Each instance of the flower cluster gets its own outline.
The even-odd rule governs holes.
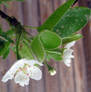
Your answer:
[[[43,64],[36,60],[32,60],[22,59],[20,60],[18,60],[8,71],[4,76],[2,79],[3,82],[8,82],[6,81],[14,79],[15,83],[20,85],[21,86],[29,85],[29,80],[30,78],[36,80],[40,80],[42,77],[42,73],[38,66],[43,66]],[[63,58],[63,60],[66,66],[67,65],[69,68],[71,64],[71,59],[75,57],[72,55],[73,51],[71,48],[73,45],[74,47],[75,42],[70,42],[72,43],[67,44],[65,47]],[[56,74],[56,70],[52,67],[50,65],[46,64],[48,68],[48,70],[51,76],[55,75]]]

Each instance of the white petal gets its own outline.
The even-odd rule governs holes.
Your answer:
[[[28,70],[29,75],[30,73],[30,78],[34,79],[35,80],[40,80],[42,77],[42,73],[40,69],[38,67],[34,66],[32,68],[31,66]]]
[[[16,83],[17,83],[21,86],[28,85],[29,83],[29,76],[28,76],[21,71],[22,72],[18,72],[15,77],[14,79]]]
[[[1,81],[3,82],[7,82],[9,80],[13,79],[13,75],[11,75],[8,71],[4,76]]]
[[[34,66],[34,64],[39,64],[41,67],[43,64],[38,62],[37,60],[33,60],[21,59],[22,60],[18,60],[8,71],[4,76],[2,79],[3,82],[7,82],[8,80],[13,79],[14,76],[16,72],[19,68],[24,66],[24,64],[27,64],[31,66]]]
[[[75,46],[73,45],[77,42],[76,41],[72,41],[74,42],[69,43],[64,47],[68,49],[69,49],[73,46]]]
[[[25,63],[30,65],[31,66],[35,65],[33,64],[39,64],[37,65],[43,66],[43,64],[36,60],[26,60],[26,62]]]
[[[13,79],[14,75],[19,68],[20,67],[22,67],[23,66],[22,61],[25,59],[20,59],[22,60],[18,60],[8,71],[7,73],[6,71],[6,73],[2,79],[3,82],[7,82],[8,80]]]
[[[64,61],[65,65],[68,67],[72,66],[71,65],[71,59],[67,59],[65,60]]]
[[[73,51],[72,49],[66,49],[64,52],[64,58],[73,58],[75,56],[72,55]]]
[[[32,60],[22,59],[20,60],[19,60],[11,67],[9,71],[15,73],[19,68],[24,66],[24,64],[29,64],[27,65],[33,66],[35,64],[43,65],[43,64],[38,62],[37,60]]]
[[[72,49],[65,49],[63,58],[63,62],[64,62],[66,66],[70,67],[71,65],[71,59],[75,57],[72,55],[73,51]]]
[[[66,66],[69,67],[71,66],[71,63],[65,63]]]
[[[22,59],[18,61],[17,62],[20,67],[24,65],[25,64],[29,64],[27,65],[33,66],[35,64],[39,64],[41,67],[43,64],[36,60],[30,60],[26,59]]]

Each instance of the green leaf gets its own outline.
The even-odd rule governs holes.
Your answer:
[[[1,51],[5,44],[5,41],[4,41],[0,39],[0,54],[1,52]]]
[[[10,37],[14,36],[15,34],[14,30],[12,29],[8,30],[6,33],[5,31],[6,35],[8,35]]]
[[[20,43],[19,54],[21,57],[22,58],[30,59],[34,59],[32,53],[32,51],[30,47],[30,43],[26,42],[28,41],[23,41],[21,45]]]
[[[7,57],[10,51],[10,43],[13,43],[13,41],[9,36],[9,31],[5,32],[4,33],[1,27],[0,28],[0,56],[2,56],[4,60],[6,57]]]
[[[49,30],[53,29],[53,28],[62,17],[65,13],[72,5],[74,2],[74,0],[68,0],[68,1],[58,8],[49,18],[45,21],[43,25],[38,28],[39,31],[45,30],[45,29]]]
[[[65,37],[69,36],[78,31],[86,25],[88,21],[89,17],[91,13],[91,10],[87,8],[81,7],[77,7],[75,8],[69,9],[65,14],[60,20],[55,27],[54,26],[53,32],[55,32],[61,36],[61,37]]]
[[[76,35],[71,35],[73,36],[63,38],[62,43],[62,44],[66,44],[70,42],[78,40],[82,38],[83,37],[82,34],[74,34]]]
[[[3,55],[3,59],[6,59],[10,51],[10,48],[8,47]]]
[[[34,54],[39,61],[39,62],[43,62],[45,58],[45,51],[43,46],[40,40],[39,36],[38,36],[36,37],[35,37],[31,44],[31,47]]]
[[[7,35],[9,35],[8,32],[3,32],[1,28],[0,29],[0,39],[5,40],[3,41],[8,41],[12,43],[13,43],[13,40]]]
[[[46,51],[47,58],[48,60],[53,59],[57,61],[63,60],[62,59],[62,54],[60,52],[54,51]]]
[[[10,49],[10,43],[2,40],[0,38],[0,56],[4,57],[2,58],[4,59],[8,56]]]
[[[45,32],[41,32],[40,35],[40,39],[43,44],[44,48],[47,49],[54,49],[60,46],[62,42],[61,38],[59,36],[53,32],[47,31],[43,31]]]

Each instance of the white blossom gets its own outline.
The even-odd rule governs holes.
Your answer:
[[[73,50],[71,48],[73,45],[74,47],[75,41],[72,42],[67,44],[64,48],[67,48],[64,50],[63,61],[64,62],[66,66],[70,67],[71,65],[71,59],[74,58],[73,54]]]
[[[22,60],[18,60],[8,71],[7,73],[6,71],[6,73],[2,79],[3,82],[7,82],[9,80],[14,79],[15,82],[22,86],[30,84],[29,83],[29,78],[37,80],[40,80],[42,77],[42,73],[40,69],[36,66],[34,65],[37,64],[41,66],[44,65],[35,60],[34,60],[20,59]]]

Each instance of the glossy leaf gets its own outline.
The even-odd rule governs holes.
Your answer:
[[[39,31],[42,31],[46,29],[49,30],[53,29],[53,28],[59,21],[65,13],[72,5],[74,2],[74,0],[68,0],[68,1],[59,7],[49,18],[45,21],[43,25],[38,28]]]
[[[56,34],[52,32],[48,31],[43,31],[45,32],[41,32],[40,35],[40,39],[43,44],[43,45],[45,48],[46,49],[54,49],[60,46],[62,41],[60,37]]]
[[[86,25],[88,21],[91,11],[90,9],[81,7],[75,7],[77,8],[72,8],[68,10],[65,14],[56,25],[53,30],[55,32],[61,36],[61,37],[65,37],[69,36],[78,31]]]

